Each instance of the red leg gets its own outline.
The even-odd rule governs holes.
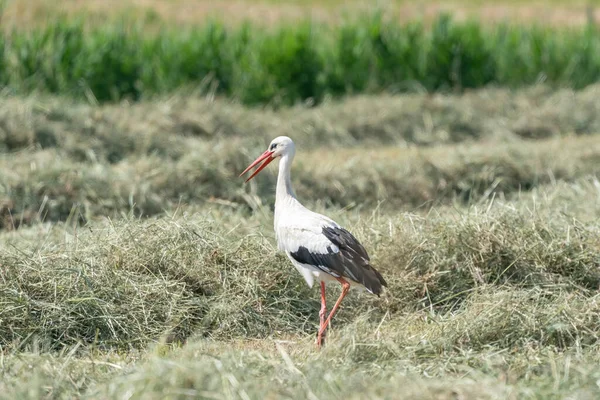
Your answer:
[[[320,319],[320,326],[317,339],[317,343],[318,347],[322,347],[324,337],[322,329],[325,322],[326,312],[327,312],[326,305],[325,283],[321,280],[321,308],[319,313]]]
[[[341,302],[348,292],[350,288],[350,284],[342,278],[336,278],[343,286],[341,295],[336,302],[329,315],[323,324],[319,331],[319,336],[322,336],[341,303]]]

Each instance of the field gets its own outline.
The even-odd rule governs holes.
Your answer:
[[[522,26],[510,31],[549,45],[525,72],[513,72],[509,55],[532,56],[517,46],[493,58],[513,80],[482,85],[391,90],[389,85],[324,94],[317,104],[300,101],[244,101],[243,93],[177,85],[178,69],[168,70],[162,88],[133,97],[99,97],[97,89],[129,81],[109,74],[111,62],[87,64],[105,43],[119,44],[120,12],[139,12],[72,0],[55,22],[46,19],[36,35],[21,27],[7,34],[2,59],[0,105],[0,399],[342,399],[595,399],[600,393],[600,86],[593,74],[600,59],[593,49],[600,44],[597,32],[585,24],[550,21],[553,28]],[[291,178],[302,203],[339,221],[359,238],[390,285],[380,298],[353,290],[336,316],[322,351],[314,347],[320,303],[317,287],[310,289],[276,247],[272,216],[276,167],[270,167],[246,186],[239,174],[278,134],[293,137],[298,150]],[[187,1],[157,2],[134,2],[151,21],[134,34],[145,43],[155,43],[155,25],[189,24],[191,30],[207,16],[173,11]],[[53,7],[48,2],[5,2],[3,19],[36,22]],[[461,43],[472,35],[498,39],[498,33],[464,21],[458,12],[454,38]],[[486,2],[456,2],[448,7],[485,20]],[[47,58],[70,37],[81,45],[79,57]],[[260,2],[257,7],[277,13],[308,11],[307,5]],[[334,1],[314,8],[323,12],[321,23],[336,28]],[[172,51],[188,46],[172,28],[162,43]],[[429,32],[445,22],[433,18],[420,27],[424,40],[432,40]],[[89,30],[78,17],[115,18]],[[553,9],[583,10],[586,4],[553,2]],[[388,67],[369,71],[371,79],[391,79]],[[272,41],[273,27],[249,27]],[[506,2],[505,7],[539,7],[538,3]],[[331,41],[317,46],[322,56],[337,45]],[[384,24],[348,25],[348,33]],[[286,72],[285,56],[269,64]],[[565,69],[552,75],[544,66],[561,64]],[[333,284],[327,293],[330,304],[340,292]],[[130,55],[122,46],[114,58],[123,60]],[[164,54],[155,58],[156,65],[169,66]],[[291,25],[286,32],[293,36],[305,28]],[[95,76],[83,74],[88,66],[99,66]],[[584,48],[589,57],[570,62]],[[245,5],[231,1],[230,13]],[[210,29],[237,29],[235,23]],[[76,83],[71,81],[73,71],[82,71]],[[406,2],[389,3],[402,10]]]
[[[293,22],[309,17],[321,22],[336,23],[346,16],[360,14],[373,8],[358,0],[306,0],[231,0],[216,2],[209,0],[138,0],[125,2],[117,0],[94,1],[68,0],[57,3],[46,0],[4,0],[5,5],[3,16],[0,21],[4,28],[38,26],[47,22],[48,15],[65,14],[69,16],[85,16],[88,22],[101,23],[109,19],[133,14],[138,18],[147,18],[157,22],[163,21],[180,26],[194,25],[208,18],[221,17],[235,25],[247,20],[267,26],[278,26],[282,21]],[[563,0],[504,0],[493,2],[482,0],[454,0],[450,1],[428,0],[417,2],[402,0],[386,0],[376,2],[377,7],[402,22],[420,19],[431,21],[441,12],[450,13],[460,20],[473,18],[493,23],[510,21],[521,24],[538,24],[564,27],[586,25],[590,19],[600,22],[600,12],[594,8],[600,4],[599,0],[575,0],[567,2]]]
[[[600,38],[593,17],[585,24],[552,28],[538,24],[516,24],[510,21],[489,24],[474,20],[461,21],[453,15],[442,14],[432,20],[422,19],[401,23],[384,11],[371,10],[368,14],[349,15],[334,23],[322,23],[309,18],[267,27],[250,21],[234,25],[223,16],[192,25],[174,25],[157,16],[135,13],[113,18],[109,23],[95,24],[85,15],[67,16],[60,14],[29,26],[0,30],[0,85],[7,94],[47,93],[71,97],[91,103],[150,100],[183,92],[228,98],[248,106],[318,105],[329,99],[338,99],[353,95],[437,92],[454,92],[496,86],[516,89],[542,83],[553,88],[581,89],[600,81]]]
[[[598,392],[599,285],[600,143],[594,133],[598,131],[597,86],[578,92],[533,88],[515,92],[493,88],[462,95],[417,95],[352,98],[315,109],[251,110],[225,102],[187,97],[129,105],[89,106],[54,97],[5,98],[0,122],[5,150],[2,160],[3,211],[0,292],[2,395],[7,398],[165,398],[391,397],[400,389],[406,397],[529,398],[595,397]],[[293,175],[299,197],[312,207],[328,213],[353,230],[368,248],[391,287],[380,299],[353,292],[335,322],[326,348],[319,353],[314,347],[314,331],[318,322],[318,297],[275,249],[271,215],[274,174],[269,171],[247,187],[236,176],[276,133],[294,136],[300,149]]]

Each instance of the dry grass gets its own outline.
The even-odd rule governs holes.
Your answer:
[[[189,93],[132,104],[126,102],[116,105],[91,106],[49,96],[3,97],[0,113],[0,150],[17,151],[33,146],[45,148],[65,147],[73,159],[95,158],[101,161],[115,162],[131,156],[153,153],[175,159],[179,158],[191,144],[213,140],[226,141],[242,139],[256,146],[262,146],[276,134],[284,134],[295,138],[304,148],[326,145],[349,146],[365,146],[393,145],[402,147],[446,144],[477,140],[509,141],[516,139],[541,139],[574,134],[582,135],[600,132],[600,110],[596,100],[600,93],[600,86],[593,85],[581,91],[564,90],[554,91],[542,86],[519,90],[493,89],[472,90],[462,95],[434,94],[411,94],[351,97],[342,101],[331,101],[318,108],[293,107],[275,111],[268,109],[246,108],[225,100],[199,97]],[[86,151],[95,153],[87,156]]]
[[[278,112],[250,110],[221,101],[210,102],[191,96],[131,105],[92,107],[49,98],[7,98],[0,112],[0,145],[6,152],[0,155],[2,197],[0,228],[9,229],[38,221],[87,221],[104,216],[119,217],[124,214],[154,216],[177,207],[192,209],[210,204],[226,204],[242,212],[272,206],[274,174],[267,171],[260,180],[244,187],[236,175],[277,135],[290,135],[297,143],[300,152],[293,172],[298,194],[310,204],[318,200],[319,207],[382,207],[386,210],[424,208],[446,204],[474,204],[494,196],[510,196],[559,180],[571,181],[579,177],[598,173],[600,152],[594,133],[600,131],[596,98],[597,86],[578,93],[567,91],[552,94],[539,89],[513,93],[502,90],[485,90],[460,96],[416,95],[357,98],[315,109],[295,108]]]
[[[0,398],[102,399],[267,398],[411,398],[430,399],[595,398],[599,395],[600,181],[596,87],[577,93],[565,91],[552,93],[539,88],[525,91],[486,90],[455,96],[359,97],[313,109],[251,110],[232,104],[183,96],[132,105],[90,106],[53,98],[6,98],[0,112],[3,228],[0,237]],[[275,246],[271,213],[274,173],[265,172],[251,185],[243,186],[236,174],[278,134],[288,134],[298,141],[299,151],[293,179],[301,200],[346,225],[362,241],[390,285],[381,298],[352,291],[335,320],[323,352],[314,348],[319,305],[317,289],[309,289]],[[330,301],[340,292],[332,286]]]
[[[352,229],[371,251],[374,260],[391,284],[381,299],[353,292],[335,321],[326,350],[316,353],[313,342],[319,304],[315,290],[310,290],[275,249],[269,219],[258,215],[246,219],[226,210],[208,210],[194,215],[99,223],[77,230],[60,225],[29,228],[1,235],[3,274],[0,287],[3,382],[0,387],[4,396],[67,398],[79,393],[94,398],[121,398],[126,392],[136,398],[299,398],[312,394],[319,398],[392,397],[401,388],[408,398],[449,398],[454,394],[482,398],[560,398],[575,391],[583,398],[597,394],[598,362],[600,253],[600,183],[593,178],[541,188],[536,193],[515,201],[489,203],[470,210],[443,208],[427,215],[381,213],[358,220],[359,213],[339,213],[336,218]]]
[[[286,263],[273,246],[271,227],[267,218],[245,218],[233,212],[204,210],[191,216],[142,221],[127,219],[117,222],[94,224],[84,230],[61,226],[39,226],[4,236],[2,258],[3,272],[2,325],[0,337],[4,345],[36,337],[46,347],[72,345],[80,341],[106,348],[138,347],[167,334],[169,341],[185,341],[191,334],[219,338],[257,338],[289,333],[312,332],[317,304],[300,278],[281,265]],[[363,296],[362,304],[349,300],[356,310],[380,309],[371,313],[371,320],[378,320],[386,313],[402,313],[423,307],[442,310],[459,309],[466,298],[480,287],[524,288],[539,287],[566,292],[593,294],[600,284],[597,226],[545,210],[536,212],[510,209],[512,203],[504,203],[488,211],[476,210],[458,213],[447,210],[438,218],[408,214],[393,217],[383,214],[367,221],[353,228],[372,249],[374,261],[389,278],[389,293],[380,300]],[[586,186],[592,196],[598,196],[597,180]],[[350,215],[341,214],[337,219],[347,219]],[[344,311],[341,319],[352,314]]]
[[[112,0],[96,1],[67,0],[58,5],[47,0],[13,0],[6,3],[1,21],[3,27],[10,29],[14,27],[21,29],[45,23],[54,16],[60,14],[73,16],[86,15],[90,22],[98,24],[105,23],[107,18],[117,19],[127,15],[133,15],[137,18],[145,18],[150,22],[183,25],[199,24],[209,18],[219,17],[231,23],[238,23],[248,20],[257,23],[271,25],[293,22],[309,17],[317,21],[330,23],[341,20],[348,15],[356,15],[375,8],[358,1],[349,1],[329,0],[325,2],[308,2],[288,1],[284,2],[260,1],[229,0],[216,2],[205,0],[177,0],[173,1],[149,0],[123,1]],[[589,5],[596,5],[596,1],[552,1],[549,7],[548,2],[534,1],[519,2],[508,0],[493,3],[484,1],[462,1],[442,2],[435,0],[417,3],[400,0],[379,2],[378,7],[385,10],[386,14],[404,22],[419,19],[432,22],[440,13],[450,13],[459,21],[473,18],[495,23],[508,21],[519,24],[539,24],[557,26],[579,26],[587,24],[591,18],[600,23],[600,10],[592,10],[590,15]]]

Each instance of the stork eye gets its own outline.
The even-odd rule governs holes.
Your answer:
[[[270,150],[273,151],[274,151],[277,146],[276,142],[275,144],[274,142],[272,145],[271,143]]]

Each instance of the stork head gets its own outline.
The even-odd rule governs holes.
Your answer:
[[[295,152],[295,145],[291,138],[284,136],[280,136],[272,140],[266,151],[263,153],[240,174],[240,177],[262,161],[264,161],[252,174],[246,181],[247,182],[255,176],[270,163],[276,158],[288,155],[294,156]]]

